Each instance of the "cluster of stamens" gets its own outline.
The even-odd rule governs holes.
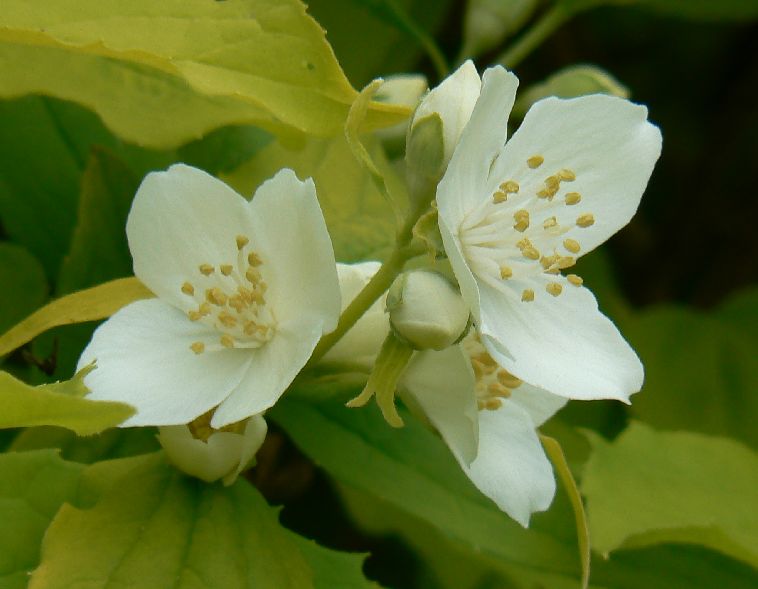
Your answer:
[[[197,306],[186,313],[191,321],[201,321],[214,328],[219,334],[217,342],[196,341],[191,344],[190,349],[197,354],[212,349],[243,347],[248,348],[260,347],[273,336],[273,317],[266,305],[265,295],[268,287],[261,273],[262,260],[258,254],[249,247],[249,238],[242,235],[235,237],[238,254],[236,263],[222,263],[216,266],[206,262],[198,266],[199,276],[194,284],[188,280],[179,287],[183,294],[194,299]]]
[[[580,212],[572,223],[561,223],[558,217],[548,213],[557,212],[553,200],[561,196],[565,207],[574,207],[582,201],[581,194],[566,187],[577,179],[576,172],[567,168],[562,168],[545,178],[544,182],[533,188],[533,194],[527,194],[515,179],[508,179],[500,183],[490,199],[476,209],[464,220],[459,234],[462,244],[469,252],[468,258],[475,272],[503,285],[506,281],[532,278],[539,274],[558,275],[575,264],[576,256],[581,250],[580,242],[572,238],[559,239],[575,227],[586,229],[596,222],[592,213]],[[563,284],[552,279],[543,286],[547,293],[557,298],[563,291]],[[533,155],[526,160],[526,165],[531,171],[540,168],[545,162],[543,155]],[[534,289],[526,288],[521,291],[521,300],[528,303],[535,299]],[[570,285],[580,286],[583,280],[575,274],[568,274],[566,279]]]
[[[476,380],[475,388],[478,408],[482,410],[494,410],[500,408],[504,400],[509,398],[514,390],[524,383],[523,382],[498,365],[495,361],[486,351],[480,342],[472,339],[466,346],[474,372]]]

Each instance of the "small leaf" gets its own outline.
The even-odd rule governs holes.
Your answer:
[[[232,2],[210,2],[203,0],[167,0],[161,3],[139,0],[125,4],[116,0],[52,1],[34,5],[21,0],[8,0],[4,3],[0,41],[0,92],[6,96],[40,93],[78,102],[94,110],[111,130],[126,140],[145,146],[167,148],[192,140],[224,125],[255,124],[276,132],[327,136],[339,133],[355,95],[316,22],[309,16],[300,0],[240,0]],[[373,104],[368,125],[381,126],[397,123],[407,114],[407,109]]]
[[[0,406],[4,407],[0,415],[0,428],[25,427],[44,425],[53,425],[67,428],[80,435],[90,435],[118,425],[135,413],[131,406],[117,402],[91,401],[81,397],[88,391],[82,381],[84,376],[92,368],[85,368],[68,381],[34,387],[25,384],[5,372],[0,372]]]
[[[103,319],[108,317],[124,306],[134,301],[154,296],[136,277],[118,279],[64,296],[49,303],[16,325],[0,337],[0,357],[28,342],[38,335],[54,327]]]
[[[758,567],[758,552],[755,541],[758,536],[758,519],[755,508],[758,503],[758,455],[736,441],[687,432],[658,432],[639,422],[635,422],[611,444],[594,434],[589,438],[594,450],[587,463],[581,489],[587,498],[590,529],[594,548],[604,553],[619,549],[676,542],[701,544]]]
[[[64,505],[45,534],[40,565],[31,576],[30,589],[97,588],[113,585],[146,589],[173,587],[177,589],[192,588],[308,589],[314,586],[312,572],[290,534],[280,526],[274,509],[268,506],[257,490],[241,479],[231,487],[208,485],[186,477],[165,463],[161,453],[131,460],[135,468],[106,488],[94,507],[84,510]]]

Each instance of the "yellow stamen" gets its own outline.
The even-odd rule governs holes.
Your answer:
[[[557,220],[555,216],[553,216],[546,219],[543,223],[543,227],[546,231],[547,230],[558,225]]]
[[[203,342],[202,342],[196,341],[198,342],[195,342],[190,345],[190,349],[196,354],[200,354],[205,350],[205,346]]]
[[[591,213],[587,213],[579,216],[576,221],[577,226],[584,228],[591,226],[595,223],[594,217]]]
[[[529,211],[522,209],[514,212],[514,229],[520,232],[524,232],[529,226]]]
[[[540,155],[533,155],[527,159],[527,164],[529,168],[534,169],[538,168],[544,161],[544,157]]]
[[[206,297],[207,301],[215,305],[220,306],[225,305],[228,299],[227,295],[222,292],[219,288],[215,287],[210,289],[206,290]]]
[[[199,266],[199,270],[203,275],[208,276],[212,274],[215,270],[214,266],[211,265],[206,263],[207,264],[202,264]]]
[[[256,267],[262,265],[262,261],[258,255],[254,252],[250,252],[248,255],[248,262],[251,266]]]
[[[230,264],[223,264],[219,266],[220,272],[225,276],[229,276],[232,272],[234,267]]]
[[[226,327],[235,327],[237,324],[237,319],[226,311],[224,311],[218,315],[218,320]]]
[[[234,340],[231,335],[225,334],[221,336],[220,341],[221,345],[227,348],[234,348]]]
[[[242,235],[238,235],[236,238],[236,243],[238,250],[242,250],[249,242],[249,238],[246,238],[248,237]]]
[[[551,282],[546,285],[546,291],[550,294],[556,297],[561,294],[562,290],[562,284],[555,282]]]
[[[522,249],[522,255],[526,258],[532,260],[538,260],[540,257],[540,253],[537,249],[532,246]]]
[[[495,204],[499,204],[507,201],[507,194],[503,192],[498,190],[493,195],[493,203]]]
[[[573,170],[567,169],[563,169],[558,172],[559,179],[570,182],[575,180],[576,176]]]
[[[518,193],[520,188],[519,184],[512,180],[508,180],[501,183],[499,187],[503,192],[508,193]]]
[[[577,275],[573,274],[570,274],[566,276],[567,279],[572,285],[577,286],[581,286],[583,283],[583,279]]]
[[[514,389],[519,387],[524,382],[517,377],[502,369],[497,372],[497,378],[500,383],[504,386],[510,389]]]
[[[181,288],[181,292],[188,295],[194,295],[194,289],[193,285],[188,282],[184,282]]]
[[[523,289],[521,300],[525,302],[530,302],[534,300],[535,296],[534,291],[531,289],[525,289],[524,291]]]
[[[501,266],[500,269],[500,275],[501,279],[508,279],[512,277],[513,273],[511,268],[507,266]]]
[[[577,192],[568,192],[565,197],[565,205],[574,205],[578,204],[581,200],[581,194]]]
[[[574,254],[579,253],[580,249],[580,244],[576,240],[570,239],[565,239],[563,242],[565,249]]]

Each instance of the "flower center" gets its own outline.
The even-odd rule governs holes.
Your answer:
[[[562,168],[541,180],[537,170],[543,166],[545,159],[542,155],[532,155],[513,174],[523,182],[512,179],[503,180],[490,197],[469,212],[460,225],[458,234],[464,254],[473,272],[489,284],[502,291],[520,293],[521,301],[528,302],[535,300],[535,287],[557,297],[563,290],[563,281],[558,278],[562,271],[574,265],[581,248],[574,229],[591,227],[595,221],[593,213],[576,211],[575,207],[582,201],[582,195],[570,186],[578,177],[572,169]],[[571,273],[564,278],[571,284],[577,286],[582,285],[582,278]],[[571,238],[565,235],[571,231]]]
[[[484,347],[477,338],[469,338],[464,343],[464,348],[468,354],[475,375],[476,383],[475,388],[479,410],[494,410],[500,408],[504,400],[510,397],[513,391],[520,386],[523,382],[501,367],[497,363],[487,352]]]
[[[275,330],[275,321],[272,313],[266,304],[267,285],[261,273],[262,259],[249,245],[250,239],[241,235],[236,237],[237,259],[234,263],[226,262],[215,266],[209,263],[200,264],[194,282],[187,281],[182,284],[181,293],[195,300],[196,307],[186,313],[191,321],[200,321],[213,328],[219,335],[217,341],[196,341],[189,347],[196,353],[227,348],[258,348],[271,339]]]

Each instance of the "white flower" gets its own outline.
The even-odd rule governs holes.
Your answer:
[[[163,426],[159,428],[158,438],[169,459],[177,468],[190,475],[211,483],[221,478],[225,485],[231,485],[236,479],[251,463],[256,453],[263,443],[267,430],[266,420],[260,415],[255,415],[235,426],[233,431],[213,430],[208,427],[202,439],[196,438],[188,425]]]
[[[147,175],[135,197],[126,227],[136,275],[159,298],[135,302],[119,311],[98,329],[78,362],[81,368],[96,359],[98,367],[85,378],[92,399],[121,401],[137,407],[137,412],[124,426],[185,424],[216,407],[210,426],[217,429],[261,412],[273,405],[309,358],[321,335],[334,329],[339,315],[340,297],[333,250],[311,179],[301,183],[291,170],[283,170],[260,187],[250,203],[220,181],[199,170],[177,164],[166,171]]]
[[[468,335],[463,343],[438,352],[434,351],[417,352],[410,362],[400,382],[400,393],[407,403],[419,407],[440,434],[466,474],[478,489],[518,522],[526,527],[531,513],[547,509],[555,493],[556,486],[551,466],[545,455],[535,430],[567,402],[565,398],[554,395],[522,382],[497,365],[474,335]],[[339,362],[349,359],[351,350],[357,351],[366,370],[370,368],[389,330],[388,317],[383,311],[383,301],[378,301],[321,361]],[[338,265],[344,306],[350,302],[378,269],[379,264],[371,262],[349,266]]]
[[[440,352],[427,351],[416,353],[402,379],[405,398],[410,403],[416,403],[439,432],[465,473],[476,487],[502,510],[526,528],[531,514],[548,508],[555,493],[556,485],[552,470],[535,430],[565,404],[567,400],[525,383],[498,366],[474,336],[467,336],[463,343]]]
[[[562,275],[580,256],[594,249],[626,224],[634,214],[661,148],[661,132],[647,121],[647,109],[620,98],[596,95],[567,100],[549,98],[535,103],[516,132],[506,143],[507,123],[518,83],[515,76],[498,66],[484,73],[481,93],[437,191],[440,230],[450,262],[488,353],[513,375],[552,393],[576,399],[613,398],[625,401],[642,386],[643,370],[638,358],[609,319],[599,312],[595,298],[577,275]]]

